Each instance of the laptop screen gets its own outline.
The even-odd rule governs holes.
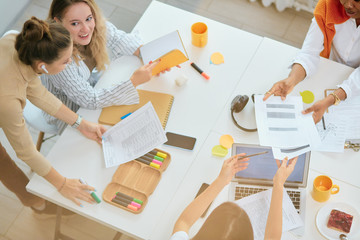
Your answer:
[[[234,143],[232,155],[235,155],[241,153],[245,153],[248,155],[266,151],[269,153],[251,157],[249,163],[248,168],[235,174],[235,178],[238,180],[242,179],[246,179],[250,184],[252,179],[255,185],[257,180],[272,181],[273,177],[278,169],[276,162],[273,156],[272,149],[269,147],[264,147],[255,145],[235,144]],[[307,158],[310,153],[306,153],[299,156],[296,164],[294,169],[292,173],[288,178],[286,182],[288,184],[302,185],[304,178],[307,178],[308,163]]]

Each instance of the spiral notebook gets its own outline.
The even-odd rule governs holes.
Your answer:
[[[103,109],[98,120],[99,123],[109,125],[114,125],[120,121],[126,115],[135,111],[144,105],[150,100],[158,116],[163,128],[165,129],[170,112],[172,107],[174,96],[168,94],[150,91],[144,90],[138,90],[140,100],[139,104],[128,105],[114,106],[107,107]]]

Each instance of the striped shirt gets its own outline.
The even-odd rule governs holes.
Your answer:
[[[84,61],[80,61],[78,66],[73,60],[61,73],[54,75],[42,75],[41,79],[46,88],[62,101],[68,107],[75,112],[81,107],[88,109],[97,109],[114,105],[127,105],[139,103],[139,97],[137,92],[130,79],[122,82],[109,88],[93,89],[98,80],[100,74],[96,72],[91,73]],[[107,48],[112,61],[124,55],[132,55],[142,43],[140,38],[136,35],[132,34],[128,34],[118,29],[108,21],[106,24],[107,30]],[[43,113],[48,123],[55,124],[58,128],[58,134],[62,133],[66,126],[65,123],[44,112]]]

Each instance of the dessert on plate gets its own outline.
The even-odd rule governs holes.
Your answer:
[[[327,227],[341,232],[348,233],[350,232],[351,227],[353,219],[353,216],[344,212],[334,209],[333,209],[330,214],[329,219],[327,225]]]

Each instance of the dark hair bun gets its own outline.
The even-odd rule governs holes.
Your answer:
[[[39,41],[44,37],[50,37],[49,26],[47,22],[40,20],[35,17],[30,18],[32,19],[27,20],[24,24],[21,34],[24,40],[31,41]]]

